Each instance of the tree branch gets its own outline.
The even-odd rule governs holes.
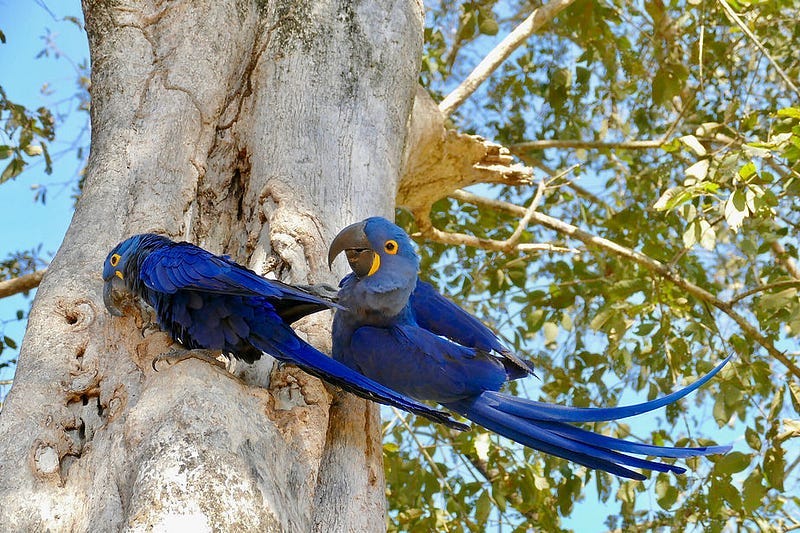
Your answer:
[[[758,293],[774,289],[800,288],[800,280],[784,280],[786,281],[781,281],[756,287],[733,297],[727,302],[731,305],[733,305],[744,299]]]
[[[790,89],[794,91],[796,95],[800,96],[800,89],[793,83],[791,79],[778,64],[755,35],[744,23],[738,15],[728,3],[726,0],[718,0],[718,2],[731,20],[736,24],[764,55]]]
[[[531,221],[553,230],[559,233],[579,240],[590,247],[603,250],[612,254],[629,259],[662,278],[671,282],[696,298],[716,307],[733,319],[744,333],[767,350],[770,355],[782,363],[795,377],[800,378],[800,368],[783,353],[776,348],[774,344],[735,310],[730,302],[725,302],[706,290],[692,283],[679,275],[667,265],[637,251],[627,248],[607,239],[593,235],[572,225],[541,213],[535,211],[531,217]],[[456,200],[490,208],[519,217],[525,216],[525,208],[506,202],[484,198],[464,191],[459,190],[449,195]]]
[[[665,138],[651,140],[638,140],[614,142],[593,141],[570,139],[547,139],[523,142],[510,145],[509,149],[513,152],[548,149],[551,148],[604,149],[654,149],[659,148],[668,140]]]
[[[452,92],[439,104],[439,108],[444,116],[448,116],[468,98],[502,63],[534,33],[551,20],[560,12],[571,4],[575,0],[551,0],[549,3],[536,9],[489,53],[456,89]]]
[[[577,249],[559,246],[546,243],[534,243],[510,244],[510,239],[502,241],[477,237],[469,234],[448,232],[442,231],[432,226],[428,219],[428,225],[423,229],[420,224],[420,232],[413,236],[420,237],[443,244],[459,246],[469,246],[490,251],[506,252],[507,253],[516,250],[523,253],[529,253],[541,251],[572,253],[578,253]],[[419,218],[416,222],[420,223]]]
[[[37,287],[46,271],[46,269],[42,269],[10,280],[0,281],[0,298],[4,298],[10,296],[23,292],[25,292]]]
[[[430,210],[430,206],[453,190],[479,183],[499,183],[507,185],[526,185],[531,183],[532,170],[523,165],[514,163],[514,158],[505,147],[477,136],[464,134],[444,128],[445,119],[436,104],[423,87],[417,88],[406,144],[403,169],[397,191],[396,204],[418,210]]]

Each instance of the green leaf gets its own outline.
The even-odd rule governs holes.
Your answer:
[[[674,187],[666,190],[656,202],[653,206],[654,209],[661,211],[670,210],[687,201],[691,200],[692,196],[684,187]]]
[[[728,408],[725,403],[723,396],[718,396],[715,401],[713,409],[713,415],[715,419],[720,427],[726,425],[731,415]]]
[[[800,107],[787,107],[777,111],[777,116],[782,117],[786,117],[800,119]]]
[[[682,238],[685,248],[690,248],[697,242],[699,234],[699,226],[697,223],[697,218],[687,226],[687,228],[683,234]]]
[[[751,161],[745,165],[738,171],[738,175],[744,180],[746,181],[753,176],[756,175],[756,168],[755,164]]]
[[[482,432],[477,435],[473,440],[473,444],[477,457],[484,462],[488,460],[489,456],[489,450],[490,442],[488,433]]]
[[[746,206],[746,198],[743,191],[736,189],[725,203],[724,215],[729,226],[736,233],[741,227],[748,214]]]
[[[800,415],[800,385],[798,382],[790,380],[788,384],[789,385],[789,389],[791,401],[796,413]]]
[[[656,486],[657,504],[665,510],[669,510],[675,503],[679,494],[677,488],[670,484],[670,477],[660,473],[656,481]]]
[[[695,243],[700,243],[702,247],[708,250],[713,250],[716,243],[716,233],[713,227],[704,219],[695,219],[688,226],[683,235],[683,243],[686,248],[691,248]]]
[[[479,16],[479,32],[485,35],[493,36],[497,34],[499,30],[499,25],[490,10],[481,10]]]
[[[546,343],[549,344],[555,342],[558,336],[559,330],[558,326],[552,322],[548,321],[544,323],[542,328]]]
[[[742,491],[743,507],[746,512],[750,513],[759,507],[763,498],[767,494],[767,489],[762,482],[763,476],[760,469],[755,469],[748,477],[743,484]]]
[[[661,105],[669,103],[673,97],[679,95],[683,87],[683,83],[688,75],[688,71],[685,66],[674,63],[669,63],[664,65],[660,66],[653,79],[651,97],[654,103]]]
[[[777,389],[770,405],[770,409],[768,415],[768,419],[773,421],[777,419],[783,404],[784,391],[784,387],[780,386]]]
[[[475,514],[476,520],[480,526],[484,526],[488,518],[492,505],[490,495],[485,489],[481,494],[476,503]]]
[[[685,170],[684,173],[687,178],[693,178],[699,181],[703,181],[708,174],[708,170],[711,166],[711,159],[702,159],[696,163]]]
[[[730,452],[719,459],[715,465],[715,470],[717,473],[730,475],[741,471],[748,467],[750,464],[752,456],[741,452]]]
[[[745,431],[745,438],[748,445],[753,449],[757,451],[760,451],[762,447],[762,443],[760,438],[758,434],[751,428],[747,427]]]
[[[757,301],[757,305],[761,308],[769,312],[775,312],[783,309],[787,309],[797,301],[797,289],[793,288],[791,288],[775,293],[764,293]]]
[[[738,490],[731,484],[726,482],[718,483],[716,490],[719,491],[723,499],[734,509],[740,509],[742,506],[741,496]]]
[[[3,336],[5,337],[3,338],[4,342],[9,348],[13,349],[17,349],[17,344],[14,340],[7,336]]]
[[[784,483],[786,465],[784,458],[784,453],[781,447],[777,446],[769,449],[765,455],[763,465],[763,470],[768,482],[770,486],[782,492],[784,490],[783,481]]]
[[[704,156],[708,153],[705,148],[698,140],[694,135],[687,135],[678,139],[682,142],[693,151],[696,155],[700,156]]]
[[[589,325],[592,330],[596,331],[600,330],[603,326],[609,319],[614,313],[614,309],[608,308],[599,312],[591,321]]]
[[[19,157],[14,157],[7,166],[0,176],[0,184],[12,179],[20,174],[26,164],[24,160]]]

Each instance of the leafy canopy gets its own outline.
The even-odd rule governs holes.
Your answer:
[[[510,57],[451,118],[454,127],[503,143],[548,186],[538,210],[621,247],[664,263],[668,272],[699,290],[691,292],[630,257],[533,224],[519,241],[561,244],[575,253],[498,253],[421,241],[422,274],[497,330],[511,346],[534,361],[541,379],[516,384],[519,395],[577,406],[610,405],[659,396],[703,373],[732,350],[739,354],[734,366],[693,397],[653,417],[603,425],[602,431],[658,444],[733,443],[735,451],[724,457],[686,461],[692,472],[682,477],[660,474],[643,483],[618,480],[518,446],[477,430],[457,435],[419,420],[401,417],[416,428],[412,437],[397,417],[387,424],[386,460],[391,530],[481,531],[501,524],[503,530],[615,529],[648,530],[661,526],[682,530],[720,531],[726,524],[746,530],[779,531],[798,523],[798,447],[790,441],[800,435],[800,376],[796,372],[800,308],[795,232],[800,222],[800,94],[790,80],[800,80],[798,2],[649,1],[629,3],[577,0]],[[488,1],[429,4],[421,82],[440,98],[452,91],[488,51],[534,10],[530,3]],[[436,203],[430,216],[435,228],[503,241],[513,233],[519,218],[486,206],[444,199]],[[473,192],[524,207],[533,200],[534,188],[481,187]],[[417,229],[411,215],[398,212],[409,232]],[[600,525],[596,501],[610,513]],[[574,165],[578,167],[565,177],[551,178]]]

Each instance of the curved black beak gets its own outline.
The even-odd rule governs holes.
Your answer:
[[[119,317],[124,316],[124,314],[121,309],[120,304],[127,291],[123,280],[116,276],[115,276],[105,282],[103,292],[103,300],[105,306],[111,315]]]
[[[380,267],[380,256],[373,250],[364,230],[365,222],[358,222],[343,229],[334,239],[329,248],[328,257],[329,269],[334,260],[341,252],[345,252],[346,257],[352,270],[359,279],[372,274]]]

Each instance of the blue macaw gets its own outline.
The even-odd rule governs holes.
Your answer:
[[[190,349],[218,350],[251,364],[265,352],[284,362],[292,363],[309,373],[362,397],[413,412],[458,429],[467,427],[442,412],[428,407],[373,381],[325,355],[298,337],[288,324],[305,315],[338,306],[334,302],[293,286],[264,278],[224,256],[218,256],[187,242],[175,242],[165,237],[153,234],[139,234],[122,241],[110,252],[104,264],[104,302],[111,315],[122,316],[121,301],[128,295],[134,295],[153,307],[159,325],[174,339]]]
[[[726,359],[711,372],[690,386],[659,399],[636,405],[610,408],[574,408],[523,399],[498,392],[505,382],[533,374],[531,366],[510,352],[485,325],[438,293],[431,285],[418,280],[419,259],[407,234],[400,228],[384,218],[374,217],[347,227],[330,243],[329,264],[343,251],[353,272],[341,281],[338,301],[343,306],[335,311],[333,326],[333,358],[392,389],[422,401],[431,400],[494,432],[532,448],[622,477],[643,480],[645,476],[626,467],[683,473],[685,468],[632,456],[626,454],[675,458],[725,453],[730,446],[686,448],[664,447],[626,441],[594,433],[576,426],[571,423],[609,421],[650,411],[674,402],[700,387],[715,375],[730,358]]]

